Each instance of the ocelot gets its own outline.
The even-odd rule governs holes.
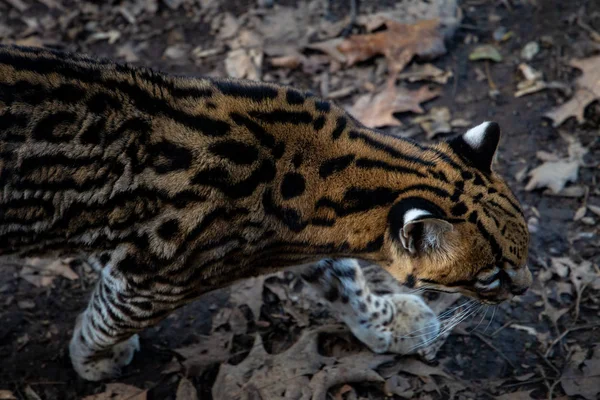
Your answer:
[[[78,318],[69,351],[75,370],[85,379],[98,380],[113,376],[130,361],[139,346],[137,333],[204,293],[246,277],[302,263],[319,261],[301,273],[330,301],[356,336],[375,351],[407,351],[424,338],[405,338],[406,332],[428,325],[436,335],[435,317],[419,297],[411,295],[376,296],[368,287],[355,259],[374,261],[409,287],[462,293],[488,303],[496,303],[524,292],[532,282],[526,263],[529,234],[520,205],[504,181],[491,168],[500,137],[499,125],[487,121],[448,141],[429,146],[366,128],[341,108],[310,93],[275,84],[225,79],[177,77],[144,69],[52,50],[1,46],[0,59],[0,252],[21,254],[67,252],[81,255],[98,268],[101,276],[86,310]]]

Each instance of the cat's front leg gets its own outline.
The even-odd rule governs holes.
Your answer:
[[[310,266],[301,273],[302,278],[313,286],[330,304],[335,313],[349,328],[356,337],[373,351],[378,353],[389,352],[404,354],[420,354],[430,359],[428,346],[439,333],[440,325],[436,316],[420,297],[408,294],[375,295],[370,289],[357,261],[353,259],[326,259]]]

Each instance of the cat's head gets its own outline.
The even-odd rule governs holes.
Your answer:
[[[532,277],[526,265],[528,250],[529,234],[523,213],[517,200],[503,179],[492,170],[492,163],[500,138],[499,125],[493,122],[485,122],[448,141],[437,144],[432,150],[437,154],[436,172],[429,183],[424,182],[421,188],[401,196],[391,209],[388,217],[389,235],[393,245],[393,261],[388,267],[390,272],[406,282],[408,286],[462,293],[488,303],[496,303],[523,293],[531,285]]]

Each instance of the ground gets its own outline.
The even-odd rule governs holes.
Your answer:
[[[37,399],[78,399],[98,393],[98,399],[274,398],[265,385],[291,384],[312,391],[314,398],[357,399],[406,398],[425,399],[470,398],[485,399],[598,398],[600,385],[600,242],[597,222],[600,218],[600,135],[599,75],[573,66],[573,60],[585,58],[600,71],[600,6],[596,0],[461,0],[462,21],[446,42],[446,48],[431,61],[437,67],[454,75],[445,83],[431,84],[441,94],[422,106],[425,113],[446,128],[436,139],[464,129],[461,122],[497,121],[504,131],[496,169],[505,176],[523,205],[532,235],[529,263],[535,277],[533,288],[523,296],[465,320],[454,331],[431,364],[414,358],[395,359],[372,355],[346,335],[329,326],[335,322],[314,299],[303,299],[304,289],[290,273],[242,283],[232,292],[225,290],[209,294],[141,335],[143,349],[115,383],[126,383],[133,392],[124,395],[122,386],[81,381],[71,368],[66,350],[76,315],[84,308],[95,274],[85,265],[74,261],[8,260],[0,267],[0,398]],[[334,99],[344,106],[352,106],[361,94],[383,91],[389,71],[382,56],[344,66],[305,44],[336,37],[346,25],[350,1],[341,0],[301,2],[277,0],[271,9],[265,0],[149,0],[119,1],[0,0],[0,36],[1,42],[48,46],[98,55],[186,75],[238,75],[288,83]],[[394,114],[404,125],[384,129],[426,142],[432,121],[414,121],[415,113],[399,112]],[[522,97],[514,97],[527,66],[542,73],[548,88]],[[469,56],[481,45],[492,45],[501,54],[501,61],[471,60]],[[390,10],[395,1],[361,1],[360,16]],[[574,104],[582,115],[562,121],[553,111],[562,104]],[[521,51],[531,41],[540,47],[531,59]],[[443,121],[432,117],[446,107],[451,117]],[[398,85],[413,91],[422,85],[401,80]],[[307,368],[304,372],[285,375],[289,365]],[[278,56],[293,54],[292,59],[283,59],[283,68],[273,66]],[[317,385],[329,379],[326,392],[318,394]],[[359,22],[353,33],[366,34],[364,22]],[[282,27],[290,16],[307,16]],[[269,38],[269,28],[286,34]],[[229,390],[237,382],[245,382],[236,393]]]

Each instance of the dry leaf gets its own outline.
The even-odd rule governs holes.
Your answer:
[[[42,400],[40,396],[30,387],[32,386],[27,385],[25,388],[24,393],[27,400]]]
[[[473,61],[484,60],[490,60],[496,62],[501,62],[503,58],[499,51],[492,45],[482,45],[475,48],[469,55],[469,60]]]
[[[37,287],[47,287],[52,285],[54,279],[58,276],[62,276],[70,280],[74,280],[78,279],[78,275],[70,268],[69,264],[72,259],[65,259],[51,260],[39,258],[27,258],[24,265],[19,272],[20,276],[27,281]]]
[[[185,378],[182,378],[179,383],[176,394],[176,400],[198,400],[198,396],[197,391],[195,387],[192,382]]]
[[[372,381],[383,382],[383,378],[374,370],[380,366],[395,359],[395,355],[379,355],[366,351],[336,359],[324,356],[319,351],[320,337],[324,334],[346,333],[346,329],[336,325],[304,330],[301,336],[293,346],[283,352],[269,355],[264,348],[261,336],[257,335],[250,354],[240,363],[236,365],[222,364],[212,390],[213,398],[219,400],[245,398],[273,399],[277,398],[325,400],[329,389],[335,385],[364,381]]]
[[[230,357],[230,352],[234,334],[231,332],[214,332],[209,336],[200,336],[198,344],[196,344],[173,350],[186,359],[180,363],[177,362],[169,364],[165,369],[164,373],[170,373],[179,370],[181,364],[184,368],[184,372],[188,377],[201,375],[207,367],[216,364],[226,362]]]
[[[15,400],[17,399],[11,391],[5,390],[0,390],[0,400]]]
[[[599,206],[591,205],[588,204],[588,207],[591,212],[598,216],[600,216],[600,208]]]
[[[373,95],[369,94],[359,97],[349,112],[365,125],[372,128],[387,126],[401,126],[400,121],[395,118],[393,114],[408,111],[416,113],[423,113],[420,103],[428,101],[440,95],[441,91],[438,89],[431,89],[427,86],[423,86],[417,90],[413,91],[388,84],[385,90],[377,94]]]
[[[261,75],[262,51],[254,49],[237,49],[229,52],[225,61],[225,68],[229,77],[256,80],[260,79]]]
[[[81,400],[147,400],[147,390],[143,390],[133,386],[125,384],[119,383],[113,383],[108,385],[107,383],[105,392],[94,395],[87,396]]]
[[[558,161],[554,162],[550,161],[543,164],[531,170],[528,175],[531,177],[524,190],[531,191],[535,189],[547,187],[554,193],[559,193],[565,186],[569,182],[575,182],[578,178],[578,173],[580,164],[576,161]]]
[[[190,46],[185,44],[176,44],[166,48],[163,54],[163,58],[175,61],[181,60],[189,55],[190,50]]]
[[[545,116],[551,119],[555,128],[560,125],[567,119],[574,116],[580,124],[584,122],[584,113],[586,106],[600,97],[600,56],[596,56],[591,58],[581,59],[575,59],[571,60],[570,65],[581,70],[584,73],[576,79],[575,84],[576,89],[572,98],[563,104],[546,113]]]
[[[578,395],[590,400],[598,399],[598,394],[600,394],[600,361],[600,345],[595,345],[591,359],[585,359],[589,350],[586,349],[575,351],[571,358],[569,363],[561,375],[561,385],[566,394],[571,397]]]
[[[531,395],[530,395],[533,390],[528,390],[530,391],[520,391],[516,392],[508,393],[498,396],[495,397],[495,400],[530,400],[532,399]]]
[[[420,125],[422,129],[426,132],[427,139],[431,139],[440,134],[452,132],[452,127],[450,123],[451,116],[450,111],[447,107],[433,107],[428,114],[414,118],[412,121]]]
[[[556,257],[551,259],[551,264],[553,271],[562,278],[564,278],[570,275],[570,279],[574,286],[577,292],[581,291],[584,285],[591,285],[591,288],[596,289],[600,289],[600,273],[590,261],[585,260],[578,264],[568,257]]]
[[[229,44],[232,49],[227,55],[225,62],[225,68],[229,77],[238,78],[242,78],[254,80],[259,80],[262,75],[262,67],[264,55],[262,45],[262,39],[254,32],[244,29],[232,40]]]
[[[581,206],[583,207],[578,208],[573,218],[574,221],[578,221],[582,219],[585,215],[587,211],[587,207],[585,206]]]
[[[425,81],[430,81],[435,82],[441,84],[446,84],[453,75],[452,71],[445,71],[433,65],[433,64],[428,63],[423,65],[419,64],[415,64],[410,70],[402,73],[398,75],[398,79],[405,80],[410,82]]]
[[[388,62],[388,69],[393,77],[403,70],[406,65],[416,56],[425,59],[432,59],[446,53],[443,36],[440,31],[439,19],[419,21],[413,24],[405,24],[390,20],[386,21],[387,30],[375,33],[362,35],[353,35],[346,39],[335,39],[310,45],[309,48],[323,51],[337,61],[350,66],[378,55],[384,55]]]
[[[354,390],[352,387],[352,386],[346,384],[346,385],[341,386],[338,390],[334,395],[334,399],[337,400],[343,400],[346,393],[354,392]]]

